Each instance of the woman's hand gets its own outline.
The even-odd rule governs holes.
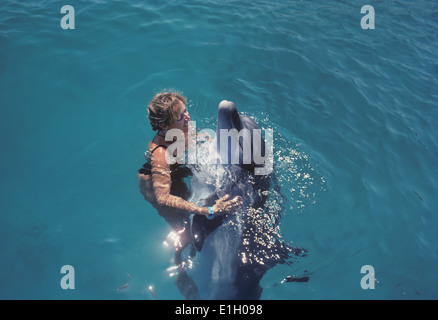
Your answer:
[[[237,196],[230,200],[227,199],[229,199],[229,195],[228,194],[222,197],[223,198],[218,199],[213,207],[215,214],[220,215],[232,212],[236,209],[242,204],[242,200],[240,196]]]

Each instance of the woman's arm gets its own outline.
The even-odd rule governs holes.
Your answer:
[[[152,181],[156,199],[159,205],[179,209],[191,213],[207,216],[209,210],[205,207],[199,207],[194,204],[176,196],[170,194],[171,180],[170,167],[166,160],[165,153],[168,151],[164,148],[160,148],[155,151],[151,161],[152,171]],[[217,201],[213,208],[215,213],[219,214],[229,212],[241,203],[240,197],[237,197],[231,200],[228,200],[228,194]]]
[[[159,205],[183,210],[192,213],[204,215],[208,215],[208,209],[203,207],[199,207],[179,197],[170,194],[171,180],[170,167],[166,160],[165,153],[168,151],[164,148],[158,148],[153,154],[151,163],[152,169],[152,177],[153,187],[157,201]]]

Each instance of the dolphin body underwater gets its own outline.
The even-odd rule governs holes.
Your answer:
[[[187,200],[199,205],[210,206],[219,198],[227,194],[232,198],[238,195],[242,198],[242,206],[234,213],[216,217],[210,220],[203,216],[195,215],[191,217],[191,229],[192,240],[189,246],[182,250],[181,259],[177,262],[179,269],[177,284],[186,299],[249,300],[260,299],[262,292],[260,281],[267,271],[279,263],[290,263],[292,256],[305,255],[305,250],[294,248],[283,241],[279,233],[279,221],[281,217],[281,211],[268,204],[268,195],[272,189],[273,174],[259,175],[253,174],[260,164],[256,164],[252,152],[251,161],[244,161],[244,148],[240,140],[237,144],[228,143],[226,149],[221,148],[220,129],[226,129],[231,135],[244,131],[250,134],[251,151],[261,152],[261,156],[266,156],[264,139],[259,135],[256,142],[254,131],[260,127],[247,115],[239,115],[234,103],[224,100],[219,105],[218,110],[216,134],[209,148],[209,157],[228,157],[228,163],[235,151],[239,157],[238,164],[193,165],[191,169],[193,175],[190,181],[191,197]]]

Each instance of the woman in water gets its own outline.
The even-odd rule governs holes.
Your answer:
[[[192,240],[189,219],[190,214],[199,215],[211,220],[216,217],[233,212],[241,203],[240,197],[236,197],[230,200],[228,195],[218,199],[212,207],[200,207],[187,201],[190,193],[183,179],[192,174],[188,168],[178,164],[169,164],[166,160],[167,148],[174,142],[165,140],[166,132],[171,129],[180,129],[185,135],[187,149],[188,128],[190,117],[186,108],[186,98],[176,93],[170,92],[164,92],[156,95],[149,104],[148,111],[149,120],[153,130],[157,132],[152,141],[148,143],[147,161],[139,171],[138,175],[140,191],[146,200],[150,202],[169,223],[177,234],[176,245],[175,262],[178,266],[181,261],[181,252]],[[177,280],[178,287],[186,297],[192,295],[192,298],[196,298],[197,289],[193,288],[184,272],[181,272]]]
[[[187,195],[187,190],[174,190],[173,183],[179,185],[179,178],[184,178],[188,174],[182,174],[177,171],[183,168],[177,164],[169,165],[166,159],[167,147],[174,142],[165,140],[166,132],[171,129],[179,129],[184,133],[187,147],[188,127],[190,117],[186,108],[186,99],[177,93],[165,92],[156,95],[149,105],[148,112],[149,119],[153,130],[158,132],[148,146],[149,150],[146,164],[139,171],[140,188],[142,193],[147,200],[160,209],[169,210],[176,212],[181,211],[190,214],[196,214],[210,218],[232,212],[240,203],[239,197],[229,200],[228,194],[217,200],[215,204],[211,207],[199,207],[192,203],[186,201]],[[170,218],[171,222],[176,222],[174,218]]]

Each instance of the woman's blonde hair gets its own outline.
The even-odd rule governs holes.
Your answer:
[[[154,131],[162,129],[162,127],[170,125],[179,118],[179,106],[181,102],[185,105],[186,103],[186,98],[179,94],[175,92],[163,92],[165,93],[160,93],[155,96],[150,103],[148,109],[148,115],[151,126]]]

